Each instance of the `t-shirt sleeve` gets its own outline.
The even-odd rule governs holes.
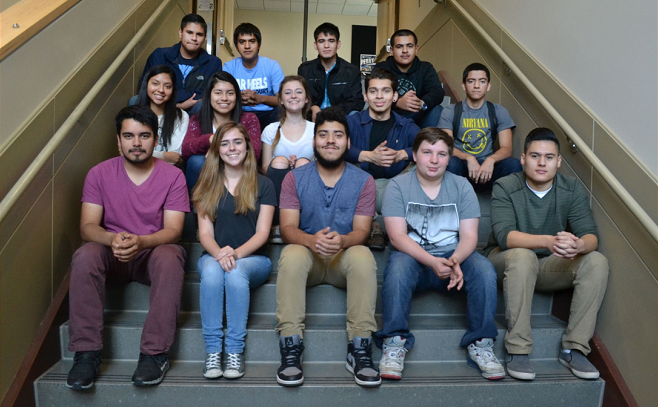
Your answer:
[[[376,203],[376,187],[374,179],[372,176],[369,176],[366,182],[359,195],[355,211],[355,215],[362,216],[369,216],[374,217],[375,213]]]
[[[260,192],[260,204],[263,205],[277,206],[276,197],[276,193],[272,181],[268,178],[264,176],[259,176],[258,180]]]
[[[189,197],[186,183],[184,175],[180,170],[176,169],[176,174],[174,180],[171,184],[169,193],[167,196],[164,206],[164,210],[167,210],[183,212],[189,212],[190,210]]]
[[[498,122],[498,126],[497,131],[499,132],[506,129],[514,129],[516,126],[511,117],[507,109],[499,104],[495,104],[495,109]]]
[[[502,185],[499,180],[494,183],[492,191],[491,210],[492,230],[495,240],[502,250],[508,250],[507,237],[510,232],[517,230],[516,220],[517,216],[510,195],[503,185]]]
[[[443,109],[441,113],[440,119],[438,124],[438,128],[442,129],[446,129],[453,130],[454,108],[454,103]]]
[[[459,178],[460,202],[458,209],[459,213],[459,219],[462,220],[464,219],[481,218],[480,208],[476,193],[475,193],[472,185],[464,178]]]
[[[84,202],[104,206],[103,194],[102,193],[103,188],[101,187],[100,182],[99,171],[97,167],[93,167],[87,174],[83,188],[82,198],[81,201]]]
[[[275,94],[279,92],[281,82],[283,81],[284,77],[283,71],[280,65],[277,61],[272,61],[274,62],[272,68],[272,85],[273,93]]]
[[[274,140],[279,123],[280,122],[274,122],[266,126],[261,135],[261,138],[262,142],[268,144],[268,145],[272,145]]]
[[[585,192],[579,181],[575,181],[573,196],[568,216],[568,225],[574,235],[580,238],[585,235],[592,234],[598,238],[598,231],[589,205],[589,201]]]
[[[280,209],[293,209],[300,210],[301,207],[299,199],[296,188],[296,180],[292,170],[285,177],[282,183],[280,196],[279,199],[279,205]]]
[[[400,217],[404,218],[406,215],[406,210],[402,191],[397,179],[392,179],[387,186],[384,193],[382,205],[382,215],[385,217]]]

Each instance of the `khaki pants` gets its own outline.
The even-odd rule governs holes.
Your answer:
[[[354,336],[369,338],[377,329],[374,315],[377,295],[376,262],[370,250],[364,246],[353,246],[330,257],[318,256],[302,245],[287,245],[280,255],[276,290],[277,298],[277,308],[276,313],[277,323],[276,330],[282,336],[303,335],[305,315],[306,287],[327,283],[340,288],[347,288],[347,330],[350,342]]]
[[[607,260],[601,253],[593,252],[577,257],[573,260],[559,258],[553,255],[538,259],[533,250],[517,248],[503,251],[497,247],[487,256],[496,269],[499,281],[503,283],[506,316],[508,328],[505,338],[505,345],[509,354],[529,354],[532,350],[532,337],[530,320],[532,300],[534,291],[552,291],[574,287],[574,292],[570,309],[570,316],[567,328],[562,339],[562,349],[576,349],[588,355],[590,351],[589,342],[594,332],[597,315],[605,293],[609,269]]]

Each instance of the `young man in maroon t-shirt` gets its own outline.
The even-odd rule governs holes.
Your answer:
[[[158,119],[148,107],[132,106],[121,110],[116,117],[117,139],[121,155],[98,164],[89,171],[84,184],[80,225],[81,237],[87,242],[74,253],[71,269],[70,292],[69,351],[75,352],[74,363],[68,375],[66,387],[76,390],[90,389],[100,369],[101,357],[105,282],[124,283],[135,281],[151,286],[149,309],[142,333],[138,365],[131,382],[137,386],[160,384],[169,366],[167,353],[173,343],[184,275],[185,250],[175,243],[180,239],[184,221],[184,213],[189,211],[189,202],[184,175],[178,168],[151,156],[157,141]]]

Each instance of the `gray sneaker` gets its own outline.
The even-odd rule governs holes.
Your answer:
[[[535,380],[535,373],[530,362],[529,358],[527,354],[508,354],[506,361],[506,365],[508,374],[512,377],[519,380]]]
[[[589,362],[586,356],[580,350],[571,350],[569,353],[562,350],[559,355],[558,361],[571,370],[572,373],[578,378],[591,380],[598,379],[600,375],[599,371]]]
[[[208,353],[203,371],[203,377],[210,379],[216,379],[222,377],[223,373],[221,367],[221,351],[216,353]]]
[[[245,370],[244,353],[227,353],[226,358],[225,364],[224,377],[228,379],[236,379],[241,377],[245,374]]]
[[[346,364],[347,370],[354,375],[355,382],[359,385],[365,387],[372,387],[381,385],[381,378],[378,369],[374,367],[372,359],[372,338],[364,338],[355,336],[352,341],[348,343],[348,348]]]
[[[494,342],[493,338],[483,338],[483,339],[475,341],[468,346],[468,364],[478,370],[484,378],[491,380],[503,379],[505,377],[505,373],[504,369],[494,354],[493,347]]]

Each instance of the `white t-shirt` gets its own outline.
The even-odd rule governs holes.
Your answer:
[[[189,115],[183,109],[180,121],[177,119],[174,124],[174,130],[171,136],[171,140],[166,149],[159,143],[154,149],[153,157],[162,159],[164,156],[164,152],[174,152],[181,154],[182,143],[189,124]],[[162,129],[164,122],[164,115],[158,116],[158,134],[161,135]]]
[[[304,133],[300,139],[295,142],[292,142],[285,137],[283,131],[281,131],[281,136],[273,152],[273,158],[279,156],[288,157],[291,155],[295,155],[297,159],[306,158],[309,160],[314,160],[314,156],[312,144],[314,135],[314,123],[306,120],[306,125]],[[272,146],[280,122],[274,122],[265,127],[261,135],[262,142]]]

